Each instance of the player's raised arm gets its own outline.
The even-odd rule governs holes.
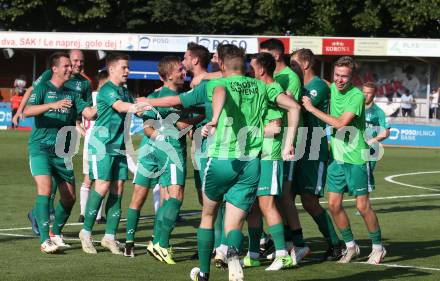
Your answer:
[[[290,96],[282,94],[277,97],[276,101],[278,106],[286,110],[287,110],[288,127],[285,129],[287,130],[286,137],[282,151],[283,158],[288,158],[290,154],[292,156],[293,146],[297,133],[300,116],[301,106]]]
[[[71,108],[72,104],[71,100],[65,99],[50,103],[44,104],[43,101],[43,97],[42,93],[40,93],[33,91],[29,98],[29,100],[26,107],[23,112],[24,117],[36,116],[44,113],[50,110],[55,110]]]

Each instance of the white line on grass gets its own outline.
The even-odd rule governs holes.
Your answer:
[[[423,267],[415,266],[405,265],[391,264],[386,263],[382,263],[377,265],[377,266],[381,266],[395,268],[407,268],[414,269],[427,270],[436,271],[440,271],[440,268]],[[365,264],[370,265],[366,262],[354,262],[357,263],[361,264]]]
[[[390,200],[397,199],[416,198],[431,197],[435,197],[440,196],[440,192],[435,194],[422,194],[410,195],[398,196],[376,197],[371,197],[370,200]],[[29,227],[20,227],[18,228],[14,228],[0,229],[0,232],[7,231],[26,230],[30,230],[33,228]],[[188,216],[197,215],[201,213],[200,211],[198,211],[194,212],[182,213],[181,216],[184,217]],[[150,215],[148,216],[143,216],[138,219],[142,220],[149,220],[154,218],[154,215]],[[83,224],[84,223],[68,223],[64,226],[79,226]],[[353,202],[357,200],[355,199],[345,199],[342,201],[347,202]],[[320,203],[328,203],[328,201],[320,201]],[[297,203],[296,206],[301,206],[301,203]],[[126,221],[126,219],[121,219],[122,222]],[[34,237],[36,236],[31,236]]]
[[[416,175],[427,174],[431,174],[440,173],[440,171],[426,171],[424,172],[418,172],[408,173],[402,174],[392,175],[385,177],[385,180],[391,183],[392,183],[405,186],[414,188],[419,189],[434,191],[439,191],[438,189],[430,188],[414,185],[404,183],[397,181],[394,180],[394,178],[405,176]]]

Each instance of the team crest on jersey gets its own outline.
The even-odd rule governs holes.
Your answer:
[[[311,89],[310,94],[312,97],[316,97],[318,94],[316,90],[312,90]]]

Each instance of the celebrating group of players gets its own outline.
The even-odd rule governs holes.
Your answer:
[[[35,218],[40,237],[41,251],[51,254],[68,245],[64,242],[61,232],[75,203],[75,181],[72,164],[79,116],[83,117],[82,127],[94,119],[94,126],[88,130],[85,147],[89,175],[81,189],[81,206],[84,223],[79,235],[83,251],[90,254],[97,254],[91,233],[104,198],[109,195],[105,205],[106,229],[100,245],[115,254],[134,257],[135,234],[142,207],[150,190],[159,183],[163,200],[156,212],[152,239],[146,249],[155,258],[168,264],[174,264],[170,240],[184,197],[187,155],[186,142],[190,140],[197,188],[202,209],[200,226],[197,232],[199,266],[191,271],[191,280],[208,280],[212,253],[217,267],[228,267],[230,280],[243,280],[243,267],[260,266],[260,242],[273,241],[274,251],[267,256],[274,261],[266,270],[277,270],[293,267],[311,252],[305,243],[295,203],[296,194],[300,196],[303,207],[312,217],[329,246],[323,259],[347,263],[359,255],[359,248],[354,239],[348,218],[342,206],[344,192],[354,196],[358,210],[365,222],[373,247],[367,263],[379,264],[386,254],[378,221],[369,201],[369,194],[374,188],[372,152],[381,152],[377,143],[387,137],[388,127],[383,112],[373,103],[375,84],[365,83],[362,91],[350,84],[356,64],[351,57],[341,57],[334,63],[333,82],[330,86],[313,72],[315,56],[310,49],[296,50],[290,58],[290,67],[285,63],[283,43],[276,38],[260,43],[260,53],[252,55],[248,67],[245,51],[234,45],[220,45],[213,57],[205,47],[190,42],[182,60],[174,56],[162,57],[157,69],[164,86],[145,98],[133,99],[126,86],[129,71],[127,55],[115,53],[107,56],[106,71],[101,71],[99,91],[92,96],[89,82],[82,74],[84,59],[81,51],[73,50],[68,53],[55,53],[50,58],[50,69],[35,82],[21,108],[23,116],[35,116],[35,123],[29,142],[29,164],[38,189],[35,207],[28,217]],[[137,161],[134,174],[132,199],[126,214],[126,241],[124,246],[115,239],[121,215],[121,198],[128,175],[127,155],[133,155],[129,134],[130,118],[133,113],[144,119],[144,134],[140,147],[134,157]],[[60,201],[54,211],[54,221],[50,230],[50,202],[53,186],[58,186]],[[249,243],[248,253],[240,259],[243,242],[242,226],[248,221]],[[324,194],[324,186],[327,187],[329,215],[318,201]],[[193,77],[190,91],[182,93],[186,73]],[[368,133],[365,126],[377,126],[383,129]],[[334,224],[340,232],[345,245],[339,240]],[[326,130],[330,126],[330,150]],[[268,235],[263,230],[263,217],[266,222]],[[209,62],[215,72],[208,73]],[[94,189],[88,192],[93,181]]]

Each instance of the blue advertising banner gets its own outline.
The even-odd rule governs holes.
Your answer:
[[[440,148],[440,126],[428,125],[406,124],[391,124],[390,134],[389,138],[382,142],[385,145],[397,146],[420,147],[427,147]]]
[[[0,102],[0,128],[4,128],[5,129],[10,126],[11,126],[12,114],[11,107],[11,103]]]

